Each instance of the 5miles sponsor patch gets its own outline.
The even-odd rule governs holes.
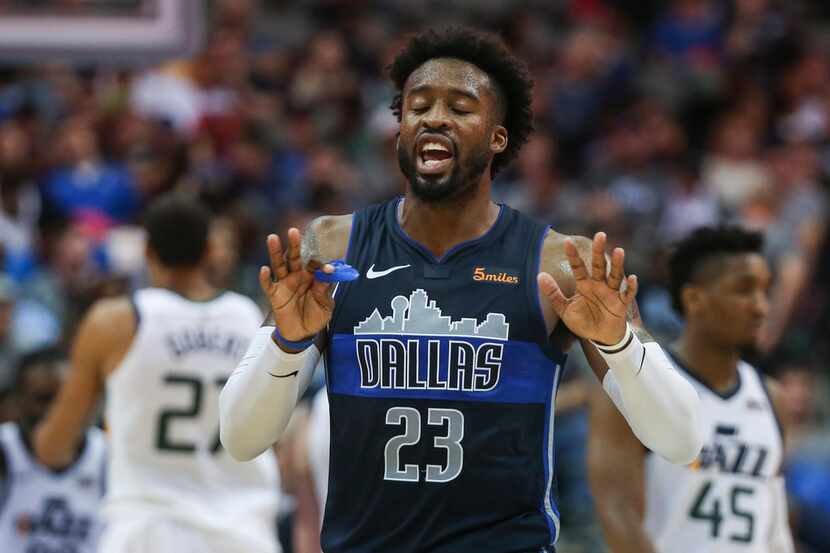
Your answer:
[[[487,266],[475,266],[473,269],[473,280],[477,282],[488,282],[502,284],[515,285],[519,284],[519,280],[518,271],[506,268]]]

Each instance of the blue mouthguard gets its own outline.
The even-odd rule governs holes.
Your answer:
[[[356,269],[346,263],[341,259],[328,262],[334,267],[334,272],[330,273],[326,273],[320,269],[316,270],[314,273],[315,279],[324,282],[345,282],[352,281],[359,278],[360,274]]]

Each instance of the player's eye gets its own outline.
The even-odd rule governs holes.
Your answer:
[[[739,283],[736,288],[736,292],[741,295],[746,296],[751,296],[755,294],[759,290],[760,286],[752,282],[745,282]]]

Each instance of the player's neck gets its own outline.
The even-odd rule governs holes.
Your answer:
[[[684,364],[701,380],[714,390],[721,392],[726,392],[734,388],[738,380],[737,370],[740,354],[736,348],[715,343],[707,336],[688,328],[681,337],[678,343],[677,352]]]
[[[214,286],[209,283],[203,271],[199,270],[168,270],[160,279],[157,285],[161,287],[166,288],[192,301],[204,301],[212,299],[217,295],[218,291]]]
[[[451,202],[437,204],[423,201],[408,192],[398,211],[398,219],[401,227],[407,235],[425,246],[438,259],[458,244],[478,238],[485,234],[497,220],[500,209],[491,199],[489,186],[480,186],[473,195],[465,199],[462,204]]]

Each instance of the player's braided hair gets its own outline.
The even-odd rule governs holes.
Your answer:
[[[668,262],[669,274],[669,288],[674,309],[683,314],[681,295],[683,287],[695,279],[699,270],[704,263],[720,256],[754,253],[761,253],[763,246],[763,237],[760,233],[746,230],[738,226],[731,225],[715,227],[701,227],[676,244],[671,254]]]
[[[429,60],[439,58],[456,58],[473,64],[489,75],[497,86],[496,94],[501,100],[504,115],[503,124],[508,133],[508,145],[502,153],[495,156],[491,169],[492,176],[512,161],[526,142],[533,129],[531,98],[533,83],[526,64],[511,53],[502,40],[496,35],[465,27],[450,27],[440,30],[431,29],[414,36],[397,56],[388,68],[390,76],[395,85],[397,92],[390,107],[400,123],[402,108],[402,92],[406,81],[412,72]]]

